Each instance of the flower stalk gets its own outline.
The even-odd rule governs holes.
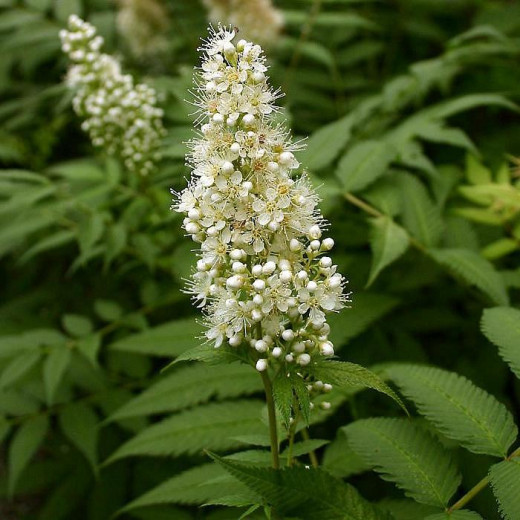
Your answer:
[[[235,349],[252,362],[261,375],[266,392],[274,467],[279,467],[278,446],[271,374],[280,373],[303,379],[311,394],[330,391],[331,386],[312,379],[312,365],[334,355],[334,347],[328,337],[330,330],[325,314],[343,309],[349,297],[344,291],[346,281],[328,255],[334,244],[332,238],[322,236],[326,224],[317,206],[319,199],[294,154],[302,145],[291,141],[290,131],[274,120],[278,109],[274,102],[281,94],[269,86],[264,54],[259,46],[245,40],[235,41],[235,31],[220,27],[211,31],[210,36],[201,48],[203,55],[202,64],[195,74],[198,137],[189,142],[190,152],[186,160],[193,172],[188,187],[176,196],[171,208],[185,215],[183,226],[192,240],[200,245],[196,267],[187,289],[204,314],[206,340],[217,348],[223,347]],[[293,416],[298,408],[293,405]]]

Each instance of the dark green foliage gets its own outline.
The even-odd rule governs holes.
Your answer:
[[[0,309],[0,518],[23,520],[106,520],[117,512],[123,520],[266,518],[435,520],[520,519],[518,446],[520,354],[520,184],[509,157],[520,156],[519,67],[520,6],[506,0],[277,0],[286,22],[282,37],[267,50],[273,84],[287,94],[279,101],[297,137],[309,137],[298,156],[318,188],[336,246],[330,255],[350,280],[352,307],[329,317],[337,359],[314,365],[314,376],[334,385],[332,392],[310,398],[306,382],[295,370],[273,376],[281,459],[282,471],[272,471],[262,382],[254,368],[256,354],[240,358],[235,348],[204,345],[197,312],[181,289],[195,262],[194,247],[181,231],[179,215],[170,211],[170,188],[182,190],[190,173],[185,164],[186,143],[193,135],[189,92],[200,39],[206,32],[206,9],[199,0],[163,2],[172,21],[165,51],[152,59],[135,59],[115,26],[117,3],[98,0],[1,0],[0,5],[0,266],[2,289]],[[158,89],[167,131],[157,172],[145,179],[129,173],[118,161],[93,148],[71,107],[72,94],[63,83],[67,63],[60,50],[58,33],[72,12],[93,22],[104,37],[106,50],[121,56],[125,70]],[[487,488],[462,505],[456,503],[487,475]],[[291,420],[296,414],[295,443],[289,447]],[[223,455],[210,463],[208,449]],[[411,419],[401,409],[404,399]],[[306,469],[316,461],[322,469]]]

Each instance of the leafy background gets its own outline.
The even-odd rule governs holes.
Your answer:
[[[269,50],[272,82],[287,92],[282,102],[296,137],[310,136],[300,157],[317,183],[336,244],[334,259],[350,280],[354,304],[331,321],[339,357],[380,371],[406,398],[413,418],[409,420],[389,399],[351,385],[330,394],[331,410],[311,414],[310,440],[299,440],[294,451],[305,465],[312,450],[324,469],[308,472],[298,465],[275,481],[269,465],[266,417],[258,374],[240,365],[180,364],[165,372],[160,370],[173,358],[198,344],[196,314],[180,289],[194,259],[189,241],[181,235],[179,216],[169,211],[170,188],[179,189],[185,184],[184,141],[191,136],[190,107],[186,102],[199,39],[206,31],[205,9],[194,0],[165,1],[171,21],[168,51],[149,61],[134,60],[115,28],[115,5],[101,0],[1,0],[0,9],[0,267],[3,280],[0,319],[0,518],[11,519],[108,519],[118,510],[124,519],[237,519],[253,503],[251,518],[265,518],[253,504],[273,504],[286,518],[498,519],[520,519],[520,462],[507,456],[518,446],[516,425],[520,412],[520,267],[520,189],[511,158],[520,151],[520,4],[503,0],[279,0],[286,24],[281,40]],[[93,150],[71,109],[71,95],[62,82],[67,66],[56,35],[72,12],[96,24],[110,51],[120,56],[128,70],[160,91],[167,130],[159,172],[145,181],[131,176],[117,161]],[[443,512],[483,478],[490,485],[452,515]],[[212,461],[203,449],[227,456]]]

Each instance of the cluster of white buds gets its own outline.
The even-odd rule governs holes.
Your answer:
[[[277,40],[283,25],[283,17],[281,12],[274,7],[271,0],[202,0],[208,9],[208,17],[211,22],[216,23],[222,22],[240,28],[241,36],[265,46],[272,45]]]
[[[116,19],[116,23],[118,31],[123,37],[130,51],[136,58],[143,59],[159,54],[167,49],[168,43],[165,34],[170,25],[170,22],[166,8],[162,0],[118,0],[118,11]]]
[[[162,123],[163,110],[157,107],[157,97],[154,89],[144,84],[135,85],[132,76],[122,74],[119,62],[111,56],[100,52],[103,42],[102,36],[96,35],[96,28],[72,14],[68,21],[68,30],[59,31],[63,50],[74,64],[70,69],[67,76],[67,83],[77,91],[72,103],[75,111],[83,120],[82,129],[88,133],[94,145],[105,149],[109,155],[119,155],[127,168],[142,175],[147,175],[153,170],[155,163],[159,158],[160,137],[165,133]]]
[[[344,291],[345,281],[328,255],[334,244],[334,240],[322,236],[324,221],[317,207],[318,199],[305,173],[298,172],[300,165],[293,153],[300,145],[291,144],[289,131],[274,123],[275,100],[280,94],[270,88],[267,81],[265,59],[259,46],[244,40],[234,43],[235,31],[220,28],[213,31],[201,49],[204,53],[202,66],[197,75],[197,102],[199,113],[200,137],[191,140],[188,164],[192,170],[192,178],[187,188],[177,195],[172,208],[187,215],[182,226],[195,242],[200,243],[200,254],[188,290],[204,310],[207,327],[206,336],[217,348],[226,343],[238,349],[246,349],[260,372],[274,365],[295,366],[302,373],[314,360],[334,356],[334,347],[328,337],[330,328],[326,321],[326,312],[341,310],[348,298]]]

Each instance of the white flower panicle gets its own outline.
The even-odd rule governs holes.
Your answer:
[[[95,27],[72,14],[68,21],[68,30],[59,31],[63,50],[74,64],[67,74],[67,84],[77,90],[73,103],[74,111],[83,118],[82,129],[88,133],[94,146],[105,148],[108,154],[120,156],[128,170],[147,176],[153,169],[155,163],[159,158],[160,137],[165,133],[162,123],[163,110],[157,107],[157,97],[154,89],[144,84],[134,85],[133,76],[122,74],[119,62],[111,56],[100,52],[104,39],[96,33]]]
[[[280,94],[270,88],[267,81],[265,59],[259,46],[244,40],[234,43],[235,32],[220,27],[214,31],[202,48],[204,55],[197,81],[198,122],[201,136],[191,141],[188,163],[192,170],[192,178],[187,188],[177,195],[172,208],[187,215],[182,226],[195,242],[200,243],[199,258],[188,291],[203,309],[207,326],[206,337],[217,347],[226,344],[248,352],[261,372],[271,365],[290,364],[303,368],[314,360],[335,355],[333,345],[328,337],[330,328],[326,321],[326,313],[342,309],[349,297],[344,291],[345,281],[328,255],[334,244],[332,239],[323,237],[324,221],[317,207],[318,199],[305,173],[298,173],[300,165],[293,153],[300,145],[291,144],[289,131],[274,123],[275,100]]]
[[[170,24],[169,18],[164,4],[162,0],[118,0],[118,5],[119,9],[117,14],[116,21],[118,32],[122,35],[126,42],[131,53],[136,57],[142,59],[148,58],[167,50],[167,41],[165,34]]]
[[[283,17],[281,12],[274,7],[271,0],[202,0],[208,9],[208,17],[211,22],[229,24],[236,27],[240,27],[241,36],[266,46],[271,45],[277,40],[283,26]]]

